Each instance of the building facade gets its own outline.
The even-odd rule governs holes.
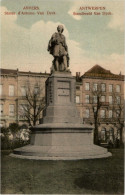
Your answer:
[[[95,126],[94,125],[94,111],[97,106],[98,96],[100,105],[98,112],[98,122],[99,136],[101,140],[106,141],[112,140],[116,137],[120,137],[120,125],[124,123],[124,76],[120,74],[118,75],[113,74],[108,70],[106,70],[98,65],[96,65],[87,71],[84,75],[80,76],[80,73],[76,73],[76,105],[79,111],[80,115],[83,119],[83,123]],[[49,75],[50,74],[44,73],[24,72],[17,70],[1,69],[1,76],[0,93],[1,97],[0,110],[0,117],[1,119],[0,126],[9,126],[9,124],[15,122],[21,124],[27,123],[26,119],[23,115],[23,111],[21,105],[26,105],[25,98],[25,88],[29,85],[36,88],[41,85],[42,89],[42,96],[45,96],[45,82]]]
[[[36,91],[39,85],[42,89],[42,91],[41,95],[44,96],[45,96],[45,82],[48,77],[49,74],[43,73],[24,72],[16,70],[1,69],[1,75],[0,94],[1,98],[0,109],[0,117],[1,119],[0,126],[9,126],[9,124],[15,122],[21,124],[19,125],[27,123],[27,121],[25,117],[23,115],[23,109],[22,105],[24,105],[26,104],[25,97],[26,89],[28,85],[31,89],[35,87]]]
[[[105,142],[114,141],[114,139],[118,138],[119,140],[120,136],[120,129],[122,125],[123,127],[124,121],[124,76],[120,74],[118,75],[113,74],[108,70],[103,69],[103,68],[98,65],[96,65],[93,67],[80,77],[81,79],[81,84],[79,88],[80,90],[77,89],[76,95],[77,95],[76,99],[79,101],[75,102],[78,104],[78,108],[81,116],[83,119],[83,123],[92,125],[94,126],[95,121],[94,116],[96,109],[97,111],[97,107],[99,104],[97,120],[99,133],[99,138],[100,140]],[[122,138],[123,136],[123,131],[122,133]]]

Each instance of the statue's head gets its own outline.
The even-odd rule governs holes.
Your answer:
[[[58,25],[57,30],[58,32],[62,33],[64,31],[64,27],[62,25]]]

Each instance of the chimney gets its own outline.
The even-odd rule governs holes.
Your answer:
[[[80,72],[76,72],[76,80],[78,81],[80,78]]]
[[[17,72],[19,72],[19,69],[17,67]]]
[[[80,72],[76,72],[76,77],[80,77]]]
[[[76,72],[76,77],[78,77],[78,72]]]

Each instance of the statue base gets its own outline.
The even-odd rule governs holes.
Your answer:
[[[103,158],[111,156],[111,153],[108,152],[106,148],[104,148],[94,145],[93,142],[92,128],[89,127],[77,124],[75,125],[69,124],[64,126],[64,124],[57,124],[53,125],[48,124],[44,125],[40,125],[35,127],[34,132],[32,132],[31,141],[31,145],[23,146],[25,147],[15,149],[13,154],[11,154],[11,156],[25,159],[46,160],[69,160],[88,159]]]
[[[20,158],[40,160],[70,160],[85,159],[102,158],[111,156],[111,153],[108,152],[106,148],[99,147],[93,144],[93,126],[87,126],[82,124],[82,120],[79,116],[75,103],[75,90],[76,90],[74,77],[72,77],[71,73],[55,72],[47,79],[46,84],[46,107],[43,113],[43,119],[41,120],[41,124],[32,128],[32,133],[31,138],[30,145],[15,149],[11,156]]]

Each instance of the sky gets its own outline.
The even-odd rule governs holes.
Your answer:
[[[18,69],[21,71],[44,72],[50,72],[50,68],[52,64],[53,57],[47,50],[48,43],[53,33],[57,32],[57,27],[60,23],[64,26],[64,30],[63,34],[65,35],[70,57],[70,69],[73,75],[77,72],[81,72],[81,75],[97,64],[110,71],[115,74],[124,73],[124,5],[124,1],[118,0],[84,0],[80,1],[68,0],[22,0],[1,0],[1,68]],[[36,6],[40,8],[38,10],[23,9],[27,6]],[[23,14],[23,12],[31,12],[36,13],[33,15]],[[99,10],[88,10],[88,8],[97,7]],[[73,15],[73,12],[78,13],[84,13],[84,15]],[[103,12],[108,13],[108,15],[103,15]],[[44,12],[44,14],[38,14],[38,12]],[[51,12],[56,14],[46,14]],[[11,13],[15,11],[15,15]],[[97,16],[97,12],[101,14]],[[102,10],[99,7],[106,9]],[[90,14],[92,11],[92,15],[85,15]],[[85,10],[86,6],[87,10]]]

